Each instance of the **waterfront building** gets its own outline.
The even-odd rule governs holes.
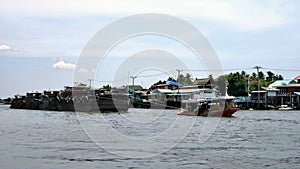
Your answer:
[[[297,76],[297,77],[293,79],[281,80],[276,81],[273,83],[269,85],[269,88],[276,90],[276,96],[274,100],[273,105],[277,106],[282,105],[288,105],[294,108],[299,109],[300,109],[300,76]],[[273,92],[272,96],[274,94]]]

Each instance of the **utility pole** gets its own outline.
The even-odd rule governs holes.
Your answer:
[[[177,79],[178,87],[177,85],[178,91],[178,95],[179,93],[179,80],[180,72],[183,70],[177,69],[176,70],[178,73]]]
[[[135,91],[134,88],[134,81],[136,77],[137,79],[137,76],[131,76],[129,77],[133,79],[132,80],[133,86],[132,84],[133,88],[133,93]]]
[[[261,87],[259,74],[260,71],[258,70],[262,68],[259,66],[258,66],[253,67],[257,69],[258,86],[258,109],[260,106],[260,85]]]
[[[248,94],[248,98],[250,95],[250,77],[247,77],[247,86]]]
[[[177,81],[178,83],[180,72],[183,70],[176,69],[177,73],[178,71]]]
[[[250,98],[250,78],[248,75],[247,80],[247,95],[248,93],[247,98],[247,110],[249,107],[249,101],[248,101]]]
[[[78,86],[79,82],[73,82],[74,87],[75,86]]]
[[[88,79],[89,83],[89,88],[93,87],[91,85],[91,84],[94,79]]]

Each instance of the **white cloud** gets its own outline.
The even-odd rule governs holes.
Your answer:
[[[12,52],[21,51],[18,49],[13,48],[10,46],[5,44],[1,44],[0,47],[0,52],[10,52],[8,51]]]
[[[0,50],[3,51],[8,51],[13,49],[9,46],[7,45],[0,45]]]
[[[19,0],[11,0],[2,2],[0,9],[2,16],[10,15],[14,16],[17,15],[22,16],[27,15],[32,16],[57,17],[68,16],[66,17],[74,16],[115,15],[120,15],[124,16],[141,13],[159,13],[168,14],[180,17],[202,18],[213,22],[217,25],[220,25],[228,27],[232,29],[245,30],[259,30],[284,24],[290,21],[293,16],[293,12],[297,11],[297,2],[293,1],[284,2],[280,0],[245,0],[241,1],[235,0],[228,0],[224,1],[216,0],[191,0],[187,1],[179,0],[165,1],[157,0],[147,1],[129,0],[125,1],[121,0],[102,1],[96,0],[89,0],[79,1],[67,0],[61,1],[45,0],[41,1],[29,0],[19,2]]]
[[[74,70],[76,67],[76,65],[71,63],[65,63],[64,61],[60,61],[52,65],[52,68],[64,70]]]
[[[88,70],[83,68],[80,68],[80,70],[79,68],[77,72],[79,73],[83,73],[88,74],[86,73],[90,73],[92,72]]]

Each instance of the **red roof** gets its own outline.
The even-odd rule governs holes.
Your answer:
[[[295,80],[300,80],[300,75],[296,77]]]

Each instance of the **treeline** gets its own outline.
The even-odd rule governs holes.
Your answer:
[[[252,74],[248,74],[244,71],[232,73],[229,74],[220,76],[216,78],[214,78],[214,87],[218,88],[222,94],[223,95],[225,95],[226,91],[226,86],[228,95],[235,96],[248,96],[248,92],[258,90],[258,84],[260,84],[260,88],[263,87],[268,87],[269,85],[277,80],[283,80],[283,76],[282,75],[278,75],[270,71],[266,72],[266,74],[261,71],[258,74],[253,72]],[[166,80],[172,80],[184,85],[184,86],[195,85],[201,85],[195,82],[195,81],[190,74],[185,74],[187,75],[180,74],[177,80],[171,77],[170,77]],[[154,88],[155,85],[161,84],[165,84],[167,82],[165,81],[161,81],[161,80],[151,85],[150,89]]]
[[[178,78],[177,79],[176,81],[173,77],[170,77],[166,80],[162,81],[160,80],[152,85],[150,88],[150,89],[154,88],[155,85],[161,84],[165,84],[166,82],[167,81],[173,81],[178,82],[178,83],[183,85],[184,86],[189,86],[194,85],[194,80],[191,75],[192,74],[187,73],[186,75],[180,74]]]
[[[227,86],[227,92],[229,95],[236,96],[247,96],[249,91],[253,91],[258,90],[258,86],[260,83],[260,88],[263,87],[268,87],[269,85],[277,80],[283,80],[283,76],[281,75],[277,75],[274,73],[270,71],[266,72],[266,74],[264,74],[261,70],[258,74],[256,73],[248,74],[244,71],[240,72],[230,73],[230,74],[218,77],[217,84],[220,88],[220,92],[221,91],[223,95],[226,91],[225,86]]]

